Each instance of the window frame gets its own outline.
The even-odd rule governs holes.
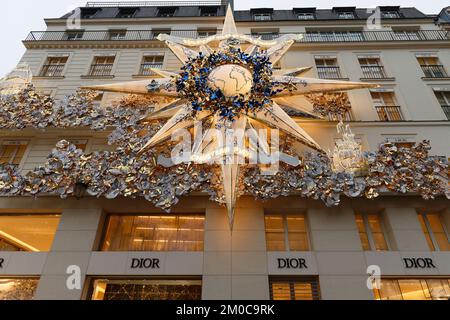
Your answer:
[[[266,244],[266,251],[269,252],[308,252],[312,251],[312,245],[310,237],[311,232],[309,226],[309,220],[306,212],[304,213],[293,212],[289,213],[290,212],[280,214],[278,213],[269,212],[264,215],[265,230]],[[289,238],[288,217],[296,217],[296,216],[300,217],[301,215],[304,219],[305,227],[305,231],[300,233],[305,233],[306,235],[307,246],[307,250],[292,250],[291,247]],[[283,233],[284,245],[284,250],[269,250],[268,245],[267,238],[267,234],[266,217],[270,216],[277,216],[282,218]],[[297,232],[290,232],[293,233],[299,233]]]
[[[191,216],[202,217],[204,218],[203,227],[203,239],[202,250],[169,250],[171,249],[163,250],[154,250],[149,252],[158,252],[162,253],[167,252],[183,253],[186,252],[188,253],[203,252],[205,249],[206,240],[205,242],[206,230],[206,212],[198,212],[192,213],[186,212],[176,213],[172,213],[168,215],[164,215],[159,213],[125,213],[127,214],[119,213],[115,213],[106,213],[103,221],[103,225],[101,229],[101,235],[99,243],[97,247],[98,251],[103,252],[115,253],[120,252],[147,252],[142,250],[132,250],[132,248],[127,248],[127,250],[105,250],[104,245],[107,239],[108,231],[108,227],[112,216],[123,218],[124,217],[154,216],[153,217],[167,216],[178,217]]]
[[[450,236],[449,232],[446,227],[441,218],[441,214],[438,212],[428,212],[420,211],[416,213],[422,218],[422,220],[427,230],[427,232],[430,238],[430,240],[433,246],[433,248],[432,249],[429,242],[428,244],[428,239],[426,239],[428,245],[431,252],[449,252],[450,250],[445,250],[441,249],[439,242],[437,241],[433,230],[430,223],[427,215],[430,214],[434,214],[438,216],[441,225],[450,247]],[[422,230],[425,237],[426,238],[425,230],[424,231],[422,227]],[[420,219],[419,222],[420,224]]]
[[[295,299],[295,284],[311,284],[311,292],[312,300],[321,300],[321,294],[319,276],[269,276],[269,299],[272,301],[281,301],[281,299],[275,300],[274,299],[273,285],[278,283],[287,284],[289,285],[290,297],[289,301],[308,301],[301,299]]]
[[[370,248],[368,250],[364,249],[363,245],[361,240],[361,244],[363,251],[383,252],[392,251],[392,247],[391,242],[388,235],[386,225],[384,213],[380,212],[370,213],[366,212],[356,211],[355,214],[355,218],[356,220],[356,215],[360,215],[362,218],[365,233],[367,237]],[[387,249],[383,250],[377,249],[376,242],[373,235],[373,231],[370,226],[369,219],[369,215],[374,215],[378,217],[378,221],[380,225],[381,229],[381,233],[383,234],[384,241],[386,244]],[[360,233],[358,229],[358,234]]]
[[[2,165],[14,165],[20,168],[24,165],[30,149],[30,142],[29,140],[17,139],[2,139],[4,140],[0,140],[0,158],[4,157],[3,156],[3,153],[1,149],[5,146],[18,146],[17,150],[14,151],[14,155],[9,158],[11,159],[7,162],[9,163],[5,163]],[[15,164],[11,163],[11,160],[14,160],[18,153],[21,146],[25,145],[25,149],[21,158],[18,164]],[[1,162],[0,165],[2,164]]]

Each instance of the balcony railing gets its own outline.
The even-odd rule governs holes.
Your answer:
[[[386,78],[386,74],[383,66],[361,66],[362,72],[363,74],[363,78],[370,79],[382,79]]]
[[[413,32],[403,33],[400,36],[397,32],[387,31],[341,32],[317,32],[297,33],[304,37],[298,43],[330,43],[334,42],[343,43],[348,42],[352,43],[357,42],[366,42],[417,41],[450,41],[450,31],[436,30],[422,30]],[[109,30],[103,31],[84,31],[81,36],[71,40],[67,37],[68,33],[64,31],[32,31],[25,40],[29,42],[40,41],[142,41],[155,40],[157,35],[150,30],[128,30],[125,36],[118,39],[111,40]],[[198,38],[198,30],[172,30],[171,35],[189,38]],[[277,38],[285,34],[283,33],[274,33],[269,35],[273,38]],[[256,33],[255,38],[260,37]]]
[[[65,65],[55,65],[47,64],[49,65],[44,65],[39,75],[41,77],[61,77],[64,69]]]
[[[89,72],[89,76],[94,76],[103,77],[110,76],[112,71],[113,65],[114,64],[92,64]]]
[[[149,63],[143,63],[140,68],[139,75],[142,76],[151,76],[156,74],[150,69],[162,69],[163,64]]]
[[[376,110],[381,121],[402,121],[403,119],[400,106],[375,106]]]
[[[208,6],[221,5],[225,5],[229,2],[226,0],[200,0],[196,1],[128,1],[116,2],[112,1],[108,2],[87,2],[86,7],[152,7],[175,6]]]
[[[448,76],[443,66],[441,65],[421,65],[421,67],[425,75],[425,77],[430,78],[445,78]]]
[[[442,108],[448,120],[450,120],[450,105],[442,105]]]
[[[317,66],[317,69],[319,78],[324,79],[341,79],[342,77],[340,71],[340,67],[336,66]]]

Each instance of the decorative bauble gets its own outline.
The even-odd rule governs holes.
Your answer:
[[[208,78],[208,86],[214,90],[220,89],[225,97],[229,98],[237,96],[241,94],[245,95],[249,94],[252,88],[253,84],[253,80],[251,72],[245,68],[241,66],[233,64],[229,64],[227,65],[223,65],[216,68],[211,72]]]

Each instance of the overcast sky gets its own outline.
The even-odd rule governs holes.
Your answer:
[[[45,30],[45,25],[42,18],[52,18],[59,17],[76,7],[85,5],[86,1],[74,0],[8,0],[2,2],[2,9],[3,13],[0,22],[0,30],[2,30],[2,47],[0,63],[0,77],[11,70],[17,63],[25,50],[21,42],[31,30]],[[235,8],[238,10],[259,7],[273,7],[276,9],[285,9],[295,7],[308,7],[329,8],[337,6],[375,7],[378,5],[399,5],[407,7],[415,6],[426,13],[436,14],[443,8],[450,5],[450,0],[343,0],[335,1],[319,0],[235,0]]]

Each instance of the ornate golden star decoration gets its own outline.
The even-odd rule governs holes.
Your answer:
[[[313,115],[310,107],[304,105],[298,98],[307,94],[335,92],[357,89],[378,87],[378,85],[358,82],[328,80],[302,77],[300,76],[312,68],[309,67],[299,67],[301,68],[274,70],[272,81],[279,84],[280,92],[273,96],[271,110],[263,110],[252,113],[242,113],[235,121],[228,123],[228,129],[237,130],[268,128],[276,128],[291,136],[303,144],[313,149],[323,152],[322,148],[279,106],[282,105],[305,114]],[[177,73],[158,69],[151,70],[161,78],[83,87],[83,89],[130,94],[137,94],[159,96],[171,100],[168,104],[158,107],[142,121],[168,119],[164,126],[145,144],[140,153],[161,144],[169,139],[176,130],[192,128],[195,121],[213,120],[210,123],[215,124],[223,120],[218,114],[211,111],[205,110],[196,113],[195,120],[189,117],[192,112],[191,102],[180,98],[177,91],[176,82]],[[163,34],[159,35],[158,39],[165,42],[178,59],[183,63],[198,56],[200,52],[206,55],[210,55],[214,52],[225,52],[230,45],[239,46],[242,41],[250,44],[245,53],[251,56],[264,49],[270,62],[275,65],[289,49],[301,36],[292,34],[284,35],[273,41],[266,41],[238,33],[230,5],[226,15],[222,33],[202,39],[181,38]],[[223,190],[230,223],[232,226],[237,198],[239,173],[241,164],[230,164],[221,162]],[[200,143],[194,144],[193,154],[208,154],[218,149],[218,143],[211,135],[212,130],[206,130]],[[288,83],[293,90],[284,90]],[[219,44],[214,50],[209,44]],[[266,154],[268,150],[258,150]],[[225,127],[219,130],[225,131]],[[225,83],[224,88],[229,84]]]

